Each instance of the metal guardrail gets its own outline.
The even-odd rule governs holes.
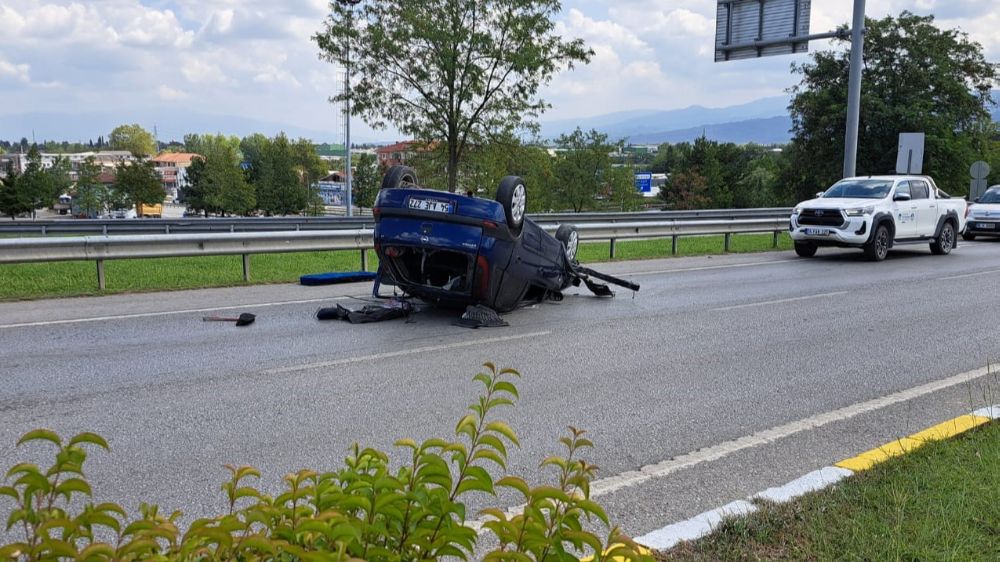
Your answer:
[[[375,219],[369,215],[358,217],[322,217],[206,218],[192,217],[173,219],[71,219],[24,221],[0,221],[0,234],[36,234],[41,235],[92,234],[109,235],[244,232],[270,232],[287,231],[356,229],[371,228]],[[719,209],[684,211],[656,211],[625,213],[556,213],[533,214],[527,215],[541,225],[567,223],[578,224],[609,222],[654,222],[666,220],[699,219],[709,220],[713,219],[786,218],[791,215],[792,208],[763,208],[759,209]]]
[[[373,247],[373,228],[268,232],[198,233],[65,237],[9,238],[0,240],[0,264],[55,261],[96,261],[98,286],[105,289],[104,261],[116,259],[224,255],[242,255],[244,280],[250,280],[250,256],[254,254],[336,250],[361,250],[362,269],[367,269],[367,250]],[[724,250],[729,252],[732,234],[773,232],[773,245],[777,247],[778,235],[789,227],[789,217],[779,218],[757,218],[715,219],[602,222],[584,222],[577,225],[581,240],[610,240],[610,257],[614,258],[616,241],[622,239],[672,238],[672,254],[677,253],[677,241],[680,236],[724,235]],[[548,231],[554,231],[558,225],[547,223],[541,226]]]

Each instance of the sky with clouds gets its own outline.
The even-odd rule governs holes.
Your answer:
[[[30,112],[121,112],[124,122],[132,111],[155,109],[167,134],[179,137],[184,131],[169,130],[169,115],[193,109],[202,113],[243,116],[329,131],[341,127],[336,108],[325,100],[337,90],[338,69],[319,60],[312,37],[329,10],[325,0],[0,0],[0,115]],[[800,55],[721,63],[712,62],[716,0],[565,0],[557,24],[561,35],[583,38],[596,52],[591,64],[557,76],[541,95],[553,106],[544,119],[571,118],[632,109],[673,109],[691,105],[726,106],[780,94],[796,80],[789,72],[790,63],[806,59]],[[989,60],[1000,61],[1000,3],[990,0],[867,0],[867,15],[876,18],[906,10],[937,16],[939,25],[960,28],[983,45]],[[813,0],[811,31],[828,31],[850,19],[850,0]],[[357,122],[355,140],[385,139],[386,133],[374,132]],[[812,50],[827,48],[826,42],[813,42]]]

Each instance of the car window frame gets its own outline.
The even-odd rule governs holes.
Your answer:
[[[912,198],[912,194],[910,189],[909,180],[900,180],[891,194],[894,200],[895,196],[904,192],[900,190],[905,188],[905,193]]]

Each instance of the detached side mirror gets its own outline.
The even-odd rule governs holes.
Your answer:
[[[893,198],[894,201],[909,201],[912,199],[911,198],[910,194],[904,193],[896,193]]]

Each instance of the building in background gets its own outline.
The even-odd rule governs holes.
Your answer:
[[[166,194],[167,200],[176,200],[179,189],[187,185],[187,169],[195,158],[200,156],[194,153],[166,152],[158,155],[152,159],[153,165],[161,177],[163,187]]]
[[[387,169],[392,166],[397,165],[405,165],[408,159],[412,157],[416,147],[416,141],[405,141],[381,147],[376,150],[377,161],[380,167]]]

